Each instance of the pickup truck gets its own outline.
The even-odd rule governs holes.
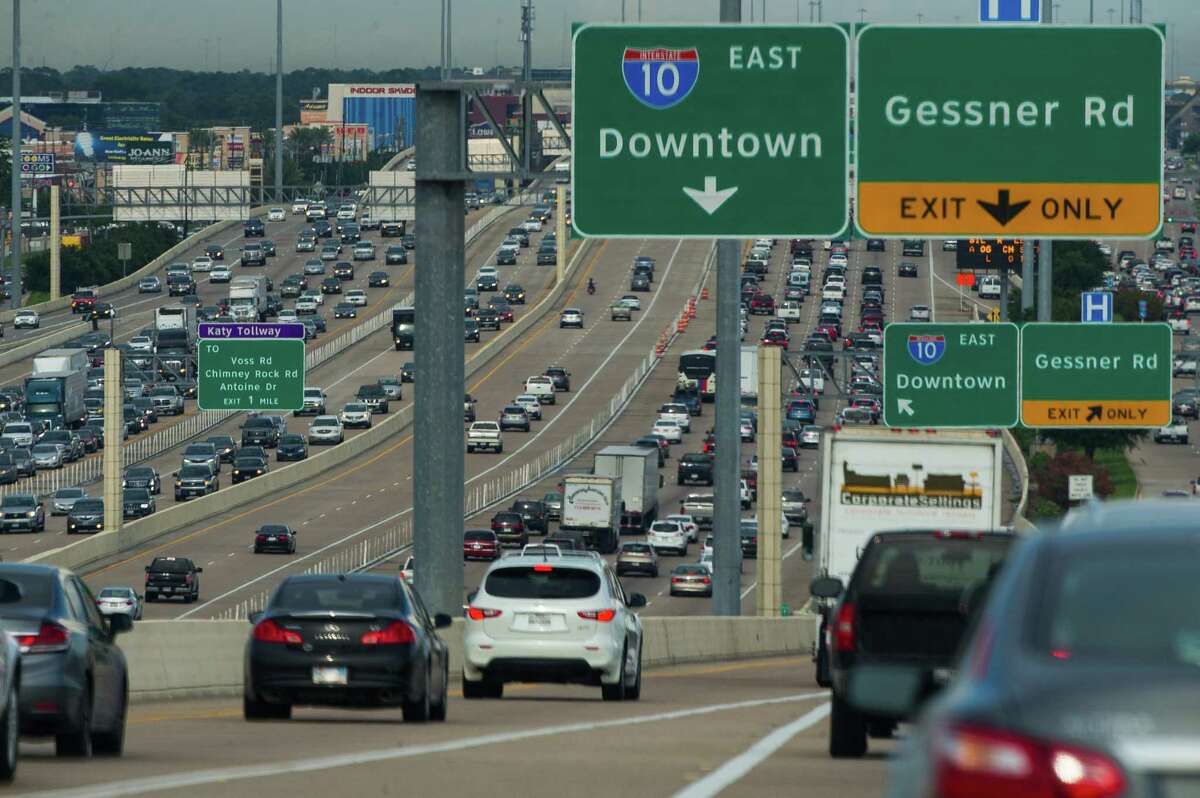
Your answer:
[[[614,321],[622,320],[627,321],[632,321],[632,311],[630,307],[622,303],[614,303],[610,308],[611,320]]]
[[[181,597],[186,604],[196,601],[199,597],[199,574],[203,569],[196,566],[189,558],[175,557],[156,557],[145,569],[145,602],[152,602],[160,598]]]
[[[914,672],[917,704],[930,697],[952,680],[959,651],[991,584],[1017,537],[1009,532],[908,530],[876,533],[870,537],[846,585],[837,577],[814,578],[810,588],[812,596],[837,603],[823,612],[816,653],[817,684],[832,687],[829,751],[834,758],[862,756],[867,747],[867,737],[888,737],[898,724],[912,719],[905,716],[871,714],[855,706],[848,692],[854,671],[861,668],[900,668]]]
[[[709,529],[713,528],[714,504],[713,494],[689,494],[680,505],[680,514],[690,514],[700,529]]]
[[[808,499],[804,493],[797,489],[787,489],[782,492],[782,511],[788,524],[797,525],[805,523],[808,518]]]
[[[184,411],[184,400],[175,387],[170,385],[159,385],[152,389],[149,397],[155,412],[159,415],[182,415]]]
[[[540,404],[556,404],[553,379],[545,375],[535,375],[527,378],[524,388],[524,393],[533,395],[537,398]]]
[[[1156,429],[1153,434],[1153,438],[1156,443],[1178,443],[1186,445],[1189,443],[1189,428],[1187,423],[1184,419],[1176,417],[1172,419],[1170,424]]]
[[[695,482],[710,486],[713,485],[713,456],[705,453],[687,453],[682,456],[677,467],[677,485],[683,485]]]
[[[492,421],[479,421],[471,424],[467,432],[467,453],[473,453],[479,449],[492,451],[499,453],[503,451],[503,445],[499,423]]]

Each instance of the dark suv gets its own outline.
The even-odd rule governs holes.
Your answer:
[[[713,456],[705,453],[685,453],[677,465],[677,485],[683,485],[697,482],[709,486],[713,485]]]
[[[378,384],[371,385],[361,385],[357,392],[355,401],[365,404],[370,408],[372,414],[386,414],[389,410],[388,397],[386,392],[383,387]]]
[[[551,366],[545,370],[544,375],[550,377],[553,382],[553,391],[570,392],[570,374],[565,368],[558,366]]]
[[[526,530],[533,532],[547,533],[548,529],[547,509],[541,500],[515,500],[510,508],[511,512],[520,514]]]
[[[816,679],[819,685],[832,687],[829,751],[833,757],[861,756],[866,750],[868,736],[887,737],[906,716],[869,714],[856,709],[847,697],[855,669],[874,671],[901,666],[919,673],[912,695],[925,700],[951,680],[959,649],[966,638],[976,610],[1017,537],[1009,532],[907,530],[873,534],[864,548],[846,587],[837,577],[821,577],[812,582],[811,594],[818,599],[837,600],[823,615],[816,656]]]
[[[145,601],[150,602],[162,598],[181,597],[185,603],[191,603],[199,599],[199,574],[203,569],[197,566],[189,558],[177,557],[156,557],[146,569],[145,590]]]
[[[520,548],[528,544],[528,534],[521,514],[513,511],[502,511],[495,514],[491,521],[491,529],[496,535],[502,545],[514,545]]]
[[[241,446],[256,445],[273,448],[278,444],[279,430],[275,423],[265,416],[255,416],[244,422],[241,428]]]

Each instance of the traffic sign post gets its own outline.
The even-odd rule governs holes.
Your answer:
[[[200,337],[197,346],[197,404],[201,410],[276,411],[296,410],[302,408],[305,367],[304,329],[302,324],[288,323],[273,324],[255,323],[201,323],[199,327]]]
[[[1019,418],[1018,328],[1012,323],[993,323],[986,327],[957,323],[892,323],[884,328],[884,383],[883,390],[884,422],[887,426],[930,428],[934,427],[991,428],[1014,426]]]
[[[1027,323],[1022,329],[1020,340],[1022,424],[1033,427],[1084,428],[1158,427],[1170,423],[1172,406],[1172,330],[1164,323],[1120,324]]]
[[[836,235],[848,226],[849,37],[836,25],[788,26],[637,26],[584,25],[574,34],[573,135],[572,171],[573,225],[581,235],[611,237],[788,237]]]
[[[1109,292],[1082,292],[1081,297],[1081,323],[1107,323],[1112,321],[1113,313],[1113,294]]]
[[[1031,23],[1040,22],[1040,0],[980,0],[980,22],[987,23],[1016,23],[1020,22]]]
[[[857,224],[870,237],[1051,237],[1059,239],[1145,238],[1158,232],[1162,220],[1163,36],[1154,26],[1085,27],[1002,25],[946,27],[872,25],[858,35],[857,110]]]

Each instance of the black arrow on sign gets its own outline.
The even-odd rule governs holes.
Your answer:
[[[1085,420],[1088,422],[1101,420],[1103,408],[1103,406],[1101,405],[1088,406],[1089,413]]]
[[[992,203],[981,200],[976,200],[979,205],[1002,226],[1004,226],[1023,211],[1031,203],[1027,200],[1010,204],[1010,190],[1001,188],[998,192],[998,198],[996,203]]]

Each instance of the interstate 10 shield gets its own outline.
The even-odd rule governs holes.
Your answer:
[[[675,106],[688,96],[697,83],[699,67],[698,52],[696,48],[676,49],[659,47],[648,49],[626,47],[622,59],[622,70],[626,86],[636,99],[650,107],[661,110]]]
[[[923,365],[931,365],[937,363],[945,353],[945,335],[909,335],[907,339],[908,352],[914,360]]]

